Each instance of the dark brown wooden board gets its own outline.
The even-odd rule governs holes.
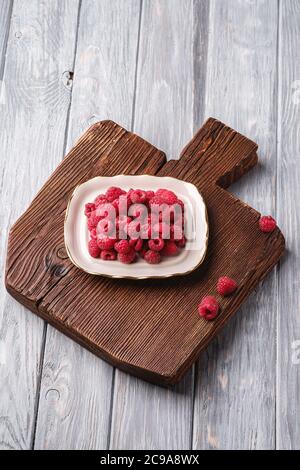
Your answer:
[[[10,230],[6,268],[6,287],[13,297],[54,326],[93,352],[121,369],[150,381],[162,384],[175,384],[198,357],[201,351],[236,311],[257,285],[278,261],[284,250],[284,238],[279,229],[267,234],[260,232],[258,225],[260,214],[224,189],[257,163],[257,144],[211,117],[183,150],[179,160],[166,161],[164,153],[133,133],[127,131],[112,121],[102,121],[89,128],[42,188],[28,209]],[[189,275],[171,279],[145,280],[109,279],[89,275],[76,268],[68,259],[64,245],[63,228],[65,211],[69,197],[77,185],[96,175],[134,174],[169,175],[195,184],[203,194],[207,205],[210,231],[208,251],[204,264]],[[216,294],[215,284],[221,275],[229,275],[237,280],[240,289],[228,299],[217,296],[221,306],[221,313],[215,321],[207,322],[199,317],[196,309],[203,295]]]

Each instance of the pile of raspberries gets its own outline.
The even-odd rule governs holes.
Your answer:
[[[150,264],[159,264],[163,257],[176,256],[185,245],[186,241],[184,234],[184,203],[177,197],[175,193],[167,189],[159,189],[155,192],[150,190],[132,189],[126,191],[118,187],[109,187],[105,194],[99,194],[92,203],[85,204],[85,212],[90,238],[88,244],[88,250],[91,257],[109,261],[118,259],[120,262],[128,264],[134,262],[140,257]]]

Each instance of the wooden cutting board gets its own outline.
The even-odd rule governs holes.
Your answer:
[[[162,384],[172,384],[178,381],[197,358],[200,352],[237,310],[261,280],[278,261],[284,250],[284,237],[278,229],[269,234],[260,232],[258,226],[260,214],[224,189],[257,164],[257,144],[211,117],[183,150],[179,160],[166,161],[164,153],[136,135],[127,131],[112,121],[102,121],[89,128],[42,188],[28,209],[12,227],[9,237],[6,272],[6,287],[12,296],[42,318],[93,352],[119,368],[150,381]],[[203,194],[208,210],[210,233],[208,252],[204,264],[189,275],[170,279],[144,280],[109,279],[89,275],[76,268],[68,259],[64,245],[63,228],[65,211],[69,197],[77,185],[97,175],[145,174],[165,176],[169,175],[195,184]],[[197,305],[204,295],[214,294],[217,281],[221,275],[228,275],[238,281],[239,289],[234,295],[225,299],[220,297],[221,313],[215,321],[207,322],[198,316]]]

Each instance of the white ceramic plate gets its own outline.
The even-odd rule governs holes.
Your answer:
[[[118,175],[111,177],[95,177],[82,184],[75,189],[70,199],[66,213],[64,229],[65,246],[69,257],[73,264],[88,273],[95,275],[99,275],[116,278],[132,278],[136,279],[155,278],[163,278],[188,274],[199,266],[203,261],[206,253],[208,238],[208,223],[206,207],[203,199],[197,188],[193,184],[170,177],[158,177],[146,175]],[[156,190],[160,188],[166,188],[175,192],[185,205],[185,216],[186,222],[185,232],[189,240],[178,256],[165,258],[157,265],[150,265],[141,258],[136,262],[128,265],[117,261],[107,261],[93,258],[89,255],[87,247],[89,238],[86,216],[84,214],[84,207],[87,202],[92,202],[99,193],[104,193],[110,186],[118,186],[126,190],[132,189]]]

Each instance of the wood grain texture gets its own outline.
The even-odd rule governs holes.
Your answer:
[[[231,189],[240,197],[265,214],[275,214],[276,170],[276,101],[273,96],[276,89],[277,13],[277,2],[268,1],[240,2],[224,1],[211,1],[210,6],[210,28],[207,77],[207,83],[213,85],[207,87],[205,114],[219,117],[255,140],[259,146],[260,166]],[[275,276],[273,274],[241,309],[233,320],[200,358],[198,370],[195,400],[193,448],[198,449],[267,449],[275,447],[275,384],[276,296]],[[224,29],[223,24],[231,25]]]
[[[58,0],[44,3],[37,1],[24,2],[16,0],[13,8],[4,75],[6,90],[5,104],[0,106],[0,138],[2,147],[1,170],[1,247],[1,265],[4,258],[6,235],[10,226],[28,205],[37,190],[57,164],[63,152],[65,124],[70,98],[70,91],[62,84],[61,75],[73,64],[77,15],[77,2],[72,0],[63,2]],[[23,307],[11,301],[10,297],[6,295],[1,282],[1,328],[0,332],[1,350],[1,365],[0,436],[0,447],[6,449],[17,448],[28,449],[32,445],[43,339],[44,326],[42,321],[36,317],[29,317],[25,312]]]
[[[187,141],[192,137],[193,129],[196,125],[200,126],[203,121],[203,109],[201,105],[204,94],[205,61],[207,45],[207,36],[205,31],[208,26],[208,1],[184,1],[165,0],[143,2],[138,62],[137,89],[135,104],[134,130],[154,144],[164,150],[168,158],[176,158]],[[116,370],[110,445],[112,449],[186,449],[190,447],[192,426],[193,380],[193,370],[189,371],[184,380],[170,391],[139,380]],[[195,79],[202,88],[194,89]]]
[[[5,0],[0,3],[0,80],[2,80],[5,61],[6,49],[7,43],[12,10],[13,0]],[[1,93],[1,87],[0,91]],[[1,86],[1,82],[0,85]]]
[[[222,188],[237,180],[257,162],[256,144],[218,121],[210,118],[185,148],[180,159],[167,162],[163,153],[136,135],[130,133],[111,121],[103,121],[94,125],[87,131],[49,179],[26,212],[10,230],[5,280],[8,291],[22,303],[92,351],[125,371],[154,382],[169,384],[177,383],[202,350],[240,306],[257,284],[276,263],[284,250],[284,239],[279,229],[266,236],[258,228],[259,213],[238,200]],[[91,276],[74,267],[68,259],[57,261],[58,250],[63,244],[63,225],[65,208],[75,186],[97,175],[114,175],[120,173],[169,175],[191,182],[197,186],[205,198],[210,222],[210,239],[205,263],[189,275],[179,278],[142,280],[138,283],[128,280],[105,279]],[[213,289],[219,276],[225,272],[239,281],[239,291],[231,298],[220,300],[223,313],[212,323],[199,319],[195,294],[202,296]]]
[[[135,0],[93,1],[82,2],[79,24],[77,50],[72,91],[72,101],[67,142],[69,149],[86,128],[99,119],[111,118],[120,122],[124,125],[130,127],[132,119],[132,106],[134,95],[134,85],[140,9],[140,2]],[[113,368],[73,342],[49,326],[47,333],[43,376],[42,377],[35,445],[35,449],[105,449],[107,446],[111,415],[111,401],[113,377]],[[49,400],[49,395],[54,398]]]
[[[277,315],[278,326],[277,341],[277,449],[300,449],[300,397],[299,393],[300,381],[300,338],[299,289],[300,282],[299,271],[299,240],[300,222],[299,218],[300,176],[299,162],[300,154],[299,138],[300,134],[300,54],[299,47],[300,33],[299,29],[300,13],[300,2],[290,0],[281,3],[280,9],[279,44],[279,102],[278,125],[278,165],[277,188],[277,215],[280,225],[286,233],[289,249],[286,258],[280,266],[278,280]]]

